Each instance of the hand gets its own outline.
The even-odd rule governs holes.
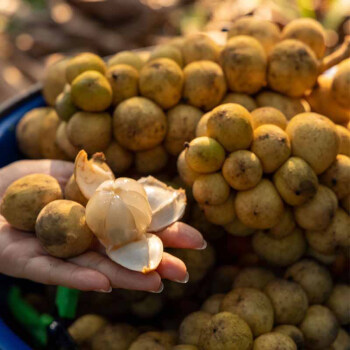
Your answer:
[[[163,253],[163,258],[156,271],[144,274],[128,270],[113,262],[101,252],[101,245],[96,245],[95,251],[88,251],[76,257],[66,260],[59,259],[51,256],[44,250],[39,241],[33,234],[20,231],[11,227],[1,215],[0,218],[0,272],[15,277],[29,279],[40,283],[63,286],[88,291],[99,291],[109,292],[113,288],[120,288],[158,292],[163,289],[162,278],[185,283],[188,279],[186,267],[182,261],[167,253]],[[34,173],[42,173],[49,174],[56,178],[63,188],[73,171],[73,163],[55,160],[25,160],[16,162],[0,170],[0,198],[2,197],[9,184],[23,176]],[[177,222],[162,231],[158,234],[162,240],[165,247],[200,249],[205,248],[206,244],[200,233],[193,228],[183,223]]]

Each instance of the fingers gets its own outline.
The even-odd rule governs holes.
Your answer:
[[[157,234],[163,242],[164,246],[169,247],[176,248],[199,249],[204,249],[207,245],[205,241],[199,231],[192,227],[184,223],[180,222],[176,222]]]
[[[163,257],[161,262],[157,269],[157,271],[160,275],[162,278],[171,280],[177,282],[183,283],[187,283],[187,282],[189,278],[185,264],[179,259],[167,253],[163,253]]]

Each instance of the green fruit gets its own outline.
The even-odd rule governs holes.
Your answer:
[[[74,104],[72,100],[71,94],[71,90],[69,85],[66,85],[64,91],[58,95],[57,100],[56,98],[55,107],[56,111],[61,120],[66,121],[70,119],[72,115],[78,111],[77,107]]]

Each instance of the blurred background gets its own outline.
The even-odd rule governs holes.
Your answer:
[[[165,41],[172,37],[198,31],[206,31],[219,38],[224,37],[224,32],[236,18],[249,14],[265,19],[269,19],[282,26],[297,17],[313,17],[320,21],[327,30],[327,46],[330,51],[343,40],[344,35],[350,35],[350,0],[0,0],[0,103],[24,90],[41,79],[46,65],[66,54],[71,54],[82,51],[90,51],[106,56],[122,50],[154,45]]]

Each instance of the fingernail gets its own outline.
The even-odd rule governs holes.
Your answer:
[[[93,290],[96,292],[105,293],[111,293],[112,291],[112,287],[111,287],[107,290],[101,289],[97,290]]]
[[[179,280],[175,280],[175,282],[186,284],[189,280],[189,274],[187,271],[186,274],[184,278],[185,279]]]
[[[203,243],[201,247],[199,248],[196,249],[198,250],[202,250],[206,249],[207,245],[206,239],[205,241],[203,238]]]
[[[161,282],[159,289],[156,291],[149,291],[152,293],[158,293],[158,294],[162,292],[164,288],[164,284]]]

